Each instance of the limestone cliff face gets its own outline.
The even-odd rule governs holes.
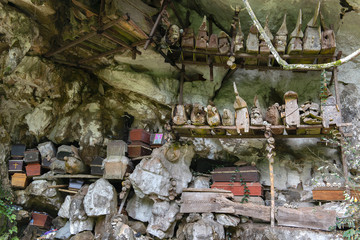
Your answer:
[[[179,73],[150,48],[147,52],[138,47],[142,54],[133,61],[128,51],[101,60],[102,66],[90,64],[90,70],[66,66],[45,58],[42,54],[59,46],[53,44],[54,40],[74,39],[81,34],[89,32],[95,20],[80,21],[78,16],[75,20],[72,6],[56,1],[37,1],[13,0],[0,2],[0,122],[7,137],[0,155],[1,163],[5,166],[8,143],[23,142],[30,146],[34,146],[43,139],[48,139],[56,143],[80,142],[82,146],[91,146],[102,145],[105,138],[116,135],[121,127],[121,117],[126,113],[134,116],[133,127],[161,130],[164,124],[170,117],[171,105],[178,101]],[[232,109],[234,98],[232,82],[237,84],[240,95],[251,108],[253,96],[258,95],[262,110],[276,102],[282,102],[284,93],[290,90],[298,92],[300,104],[308,100],[319,102],[320,72],[297,73],[281,71],[237,70],[230,79],[222,83],[222,79],[228,69],[214,67],[214,82],[207,81],[186,82],[184,86],[184,102],[208,104],[208,100],[213,100],[221,113],[224,108]],[[325,1],[322,7],[326,23],[334,25],[337,43],[337,49],[347,55],[360,47],[360,32],[356,30],[360,24],[359,5],[356,1],[347,1],[352,7],[349,12],[337,0]],[[227,141],[198,139],[194,141],[196,157],[234,161],[241,160],[258,162],[265,169],[266,164],[262,152],[264,144],[258,141],[231,140]],[[279,173],[279,179],[288,179],[285,185],[296,186],[300,181],[310,183],[312,169],[316,168],[313,152],[317,140],[310,141],[287,141],[279,142],[279,150],[278,167],[286,166],[295,172],[284,176]],[[360,59],[358,58],[339,68],[340,93],[344,122],[353,122],[352,132],[354,141],[359,141],[359,116]],[[269,15],[270,30],[275,33],[280,25],[283,12],[288,14],[288,29],[293,29],[299,7],[304,11],[303,29],[311,17],[315,7],[315,0],[301,1],[266,1],[259,0],[250,2],[261,22]],[[208,1],[196,0],[176,4],[180,13],[184,15],[188,8],[191,13],[190,20],[194,29],[199,27],[203,14],[213,14],[215,19],[214,31],[228,29],[234,6],[240,1],[216,1],[209,5]],[[202,66],[186,66],[188,76],[202,76],[209,80],[209,68]],[[246,11],[241,11],[240,18],[246,36],[251,23]],[[321,156],[329,161],[340,161],[336,153],[331,155],[327,150],[320,150]],[[170,19],[175,19],[169,9]],[[299,179],[293,183],[293,175]],[[334,92],[333,85],[329,89]]]

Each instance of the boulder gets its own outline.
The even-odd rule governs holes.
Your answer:
[[[39,151],[42,158],[46,158],[50,159],[56,156],[56,149],[53,143],[49,141],[48,142],[40,143],[37,147]]]
[[[71,237],[70,228],[70,222],[68,222],[70,221],[66,222],[65,226],[64,226],[58,230],[55,236],[55,239],[62,239],[64,240],[69,239],[70,235]]]
[[[128,224],[134,231],[137,234],[143,235],[146,234],[146,229],[147,229],[145,224],[143,222],[137,221],[129,221]]]
[[[72,199],[73,198],[69,195],[67,195],[64,202],[63,203],[60,208],[59,213],[58,211],[58,216],[60,216],[60,217],[69,219],[70,218],[70,214],[69,209],[70,211],[70,206]]]
[[[106,216],[101,216],[97,218],[95,228],[95,236],[94,234],[95,239],[100,240],[110,239],[110,236],[112,236],[112,231],[113,231],[111,223],[111,218],[112,220],[113,215],[104,215]]]
[[[179,211],[180,209],[177,203],[173,202],[163,201],[161,202],[155,202],[153,206],[152,213],[147,230],[147,232],[161,239],[168,238],[172,237],[174,233],[174,230]]]
[[[98,216],[110,214],[115,213],[117,209],[117,193],[113,185],[106,180],[101,178],[94,183],[90,185],[87,193],[84,199],[84,207],[85,211],[88,216]]]
[[[74,236],[69,239],[71,240],[94,240],[94,236],[91,231],[86,231],[79,233]]]
[[[195,153],[192,145],[188,145],[172,144],[168,143],[159,148],[154,150],[151,156],[151,159],[143,159],[136,167],[134,171],[129,178],[130,179],[135,192],[138,197],[143,198],[145,195],[155,199],[158,198],[162,200],[168,200],[170,188],[175,188],[175,194],[180,194],[183,188],[187,187],[192,178],[192,175],[189,167],[192,159]],[[172,186],[172,181],[175,181],[176,186]]]
[[[231,215],[225,214],[216,214],[216,221],[225,227],[236,227],[240,222],[240,218]]]
[[[177,231],[177,236],[182,238],[183,239],[201,240],[205,239],[210,240],[218,240],[225,239],[225,233],[223,225],[215,221],[214,222],[214,217],[212,213],[203,213],[201,218],[199,220],[195,221],[194,220],[198,219],[197,214],[194,215],[195,218],[192,218],[192,220],[184,225],[182,228]]]
[[[131,218],[144,222],[149,222],[150,219],[152,215],[151,211],[154,203],[154,201],[146,197],[142,198],[140,198],[136,195],[133,196],[133,197],[129,199],[127,203],[126,210]]]
[[[59,216],[55,217],[52,221],[52,226],[53,224],[54,228],[59,229],[65,226],[65,225],[68,221],[68,219],[60,217],[61,216]]]
[[[88,185],[84,185],[77,194],[73,196],[70,205],[70,233],[72,234],[76,234],[80,232],[88,230],[92,232],[94,224],[94,219],[90,217],[87,216],[84,207],[83,201],[89,187]]]
[[[197,176],[193,178],[195,179],[190,183],[189,187],[192,188],[210,188],[210,177],[201,176]]]
[[[66,173],[72,174],[76,174],[85,173],[87,170],[87,168],[85,164],[79,159],[75,157],[64,157],[65,163],[65,167]]]
[[[135,240],[135,234],[133,230],[127,225],[121,217],[123,216],[118,216],[120,217],[114,217],[112,220],[111,224],[113,227],[113,239],[120,240]]]

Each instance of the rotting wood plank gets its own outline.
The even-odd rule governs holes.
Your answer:
[[[328,231],[330,227],[335,226],[336,222],[336,211],[330,210],[324,210],[319,207],[307,207],[296,209],[291,209],[283,207],[278,207],[276,215],[276,219],[278,223],[278,225],[283,226],[297,227],[304,228],[316,229]]]
[[[79,65],[80,64],[87,62],[90,62],[97,59],[120,52],[124,51],[124,47],[120,46],[122,47],[116,48],[114,49],[103,53],[98,55],[83,59],[79,61]]]
[[[93,179],[102,178],[102,176],[93,175],[85,174],[74,174],[76,175],[68,174],[58,174],[60,175],[46,176],[41,176],[33,177],[33,180],[51,180],[61,178],[76,178]]]
[[[149,45],[152,40],[154,34],[159,24],[163,14],[166,9],[167,5],[167,1],[164,1],[161,7],[161,9],[153,26],[150,32],[148,39],[145,44],[144,46],[144,50],[146,50],[147,49]]]

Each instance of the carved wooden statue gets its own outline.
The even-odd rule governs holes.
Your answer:
[[[292,91],[289,91],[284,94],[285,108],[285,125],[288,126],[295,126],[299,127],[300,125],[300,120],[299,109],[297,99],[298,99],[298,95],[297,93]]]
[[[255,96],[254,99],[254,105],[251,109],[250,120],[251,118],[251,125],[263,125],[263,117],[262,115],[260,105],[257,96]]]
[[[285,54],[286,51],[287,39],[288,32],[286,24],[286,13],[284,16],[283,22],[281,26],[277,32],[275,37],[274,46],[279,54]]]
[[[207,108],[206,113],[207,111],[207,122],[209,126],[219,126],[221,122],[220,116],[218,111],[216,107],[214,106],[208,105]]]
[[[260,55],[266,56],[266,58],[263,58],[259,59],[259,65],[263,65],[267,66],[269,65],[269,61],[268,56],[270,54],[270,50],[267,45],[264,38],[263,38],[261,34],[259,38],[260,42],[259,46],[260,48]],[[274,38],[268,26],[268,17],[267,15],[264,30],[266,34],[273,43]]]
[[[305,30],[305,32],[303,40],[303,54],[310,54],[308,55],[314,54],[318,54],[321,50],[321,29],[317,22],[318,17],[320,9],[320,0],[317,7],[315,11],[313,18],[309,21]],[[312,64],[314,61],[314,59],[305,59],[301,61],[301,63],[305,63]]]
[[[293,55],[296,54],[301,54],[303,49],[302,44],[303,33],[301,29],[302,25],[302,12],[300,8],[299,13],[297,23],[295,28],[291,34],[290,37],[290,41],[287,48],[287,54]],[[298,63],[298,60],[291,60],[290,63]]]
[[[234,90],[236,97],[234,104],[235,114],[235,121],[236,127],[238,134],[241,134],[243,132],[247,133],[249,132],[250,124],[249,115],[246,102],[240,97],[236,86],[235,82],[233,82]]]
[[[193,105],[193,108],[191,114],[191,121],[192,125],[205,125],[206,123],[206,113],[204,107],[200,104],[197,103]]]
[[[253,25],[250,27],[250,31],[246,41],[246,52],[250,54],[257,55],[259,52],[259,44],[258,31],[255,25]],[[245,64],[250,65],[256,65],[257,63],[257,59],[255,58],[246,58],[245,63]]]
[[[179,105],[175,105],[172,110],[172,119],[174,124],[177,125],[182,125],[186,124],[188,120],[185,108],[185,106],[183,105],[177,104]]]

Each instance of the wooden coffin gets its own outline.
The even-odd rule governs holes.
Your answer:
[[[290,39],[289,43],[287,47],[287,54],[292,55],[298,55],[302,53],[303,48],[302,43],[303,33],[301,27],[302,29],[302,12],[300,8],[296,26],[292,33],[290,35]],[[296,64],[294,63],[299,63],[299,60],[289,60],[289,63]]]
[[[344,192],[346,191],[346,188],[342,187],[318,187],[314,189],[313,188],[312,194],[313,192],[313,198],[314,200],[331,201],[341,201],[345,200]],[[352,196],[359,196],[360,192],[359,190],[351,190],[350,192]]]
[[[255,57],[259,52],[259,44],[258,31],[255,25],[252,25],[250,29],[250,31],[246,41],[246,51],[247,53],[255,55],[254,58],[246,58],[245,60],[245,64],[248,65],[257,65],[257,58]]]
[[[40,154],[38,150],[36,149],[31,149],[24,152],[24,159],[25,163],[36,163],[40,161]]]
[[[135,141],[140,141],[147,144],[150,144],[150,133],[149,133],[143,129],[134,129],[130,131],[130,139],[132,142]]]
[[[230,47],[229,36],[223,31],[221,31],[218,36],[218,39],[219,53],[223,55],[227,55],[230,51]],[[222,56],[221,55],[220,60],[222,63],[226,63],[228,61],[229,57],[227,56]]]
[[[183,189],[181,200],[182,202],[180,209],[180,213],[204,213],[208,212],[223,213],[227,213],[245,216],[263,220],[269,222],[270,220],[270,207],[249,203],[239,203],[228,200],[233,198],[233,194],[229,191],[218,189],[211,189],[203,188],[201,189],[189,188],[187,189]]]
[[[51,225],[52,219],[48,214],[44,213],[37,212],[33,212],[32,215],[33,222],[32,225],[36,226],[41,228],[50,229]]]
[[[130,158],[134,158],[137,157],[150,155],[152,152],[152,150],[149,145],[143,143],[137,142],[138,143],[133,143],[129,145],[128,146],[128,155]]]
[[[113,161],[110,157],[110,160],[108,157],[105,161],[104,166],[104,178],[107,179],[123,179],[125,174],[127,171],[129,167],[129,160],[128,158],[123,156],[121,159]]]
[[[336,211],[332,210],[324,210],[319,207],[306,207],[297,209],[293,209],[282,207],[277,208],[276,218],[278,225],[283,226],[295,227],[315,229],[323,230],[328,231],[330,227],[335,226],[336,222]]]
[[[91,169],[91,174],[94,175],[98,175],[102,176],[103,174],[102,164],[104,159],[98,156],[97,157],[96,156],[90,165]]]
[[[209,40],[208,46],[207,47],[207,51],[211,53],[218,53],[219,51],[218,39],[218,35],[216,34],[211,34]],[[221,63],[221,57],[219,56],[211,56],[213,62],[217,63]]]
[[[338,188],[322,187],[318,187],[314,189],[313,188],[312,194],[313,192],[313,198],[314,200],[333,201],[340,201],[345,200],[344,191],[347,189],[343,188]]]
[[[195,48],[197,52],[201,52],[206,53],[207,45],[209,38],[207,31],[207,23],[206,16],[204,16],[203,21],[199,28],[197,38],[196,36]],[[206,54],[195,53],[195,61],[207,61]]]
[[[41,175],[41,165],[38,163],[30,163],[28,164],[27,164],[25,168],[26,168],[26,174],[28,177],[33,176],[37,176]]]
[[[316,55],[320,53],[321,49],[321,29],[317,22],[318,17],[320,9],[320,1],[319,1],[313,17],[308,23],[306,28],[303,40],[303,54],[306,55]],[[311,64],[315,62],[315,58],[309,58],[307,59],[303,59],[302,58],[301,63],[307,64]]]
[[[22,173],[14,173],[11,178],[11,185],[14,187],[23,189],[26,188],[27,184],[28,183],[26,174]]]
[[[15,144],[11,146],[11,155],[12,159],[22,159],[24,158],[24,154],[26,147],[24,144]]]
[[[217,168],[215,169],[211,172],[213,181],[216,182],[229,182],[233,181],[236,182],[240,182],[241,180],[245,182],[258,182],[260,177],[259,172],[256,167],[250,166],[246,166],[242,167],[227,167]]]
[[[69,182],[69,187],[68,185],[69,190],[78,190],[83,186],[84,182],[84,180],[80,179],[70,179]]]
[[[125,155],[127,151],[127,145],[124,141],[120,140],[112,140],[108,142],[107,147],[107,157],[114,156],[125,156]],[[142,130],[142,131],[135,131],[131,136],[131,131],[130,134],[130,138],[138,139],[147,140],[148,133],[146,132],[142,129],[136,129],[138,130]],[[146,134],[146,135],[141,132],[144,131]],[[131,140],[134,141],[136,140]],[[140,141],[142,140],[137,140]]]
[[[164,136],[164,134],[162,133],[157,133],[155,134],[151,134],[150,137],[150,144],[151,148],[157,148],[161,146],[166,143]]]
[[[237,54],[244,52],[244,36],[241,28],[241,24],[240,19],[238,19],[236,27],[236,35],[234,41],[234,53]]]
[[[11,173],[22,173],[23,171],[24,161],[22,160],[9,160],[9,167],[8,171]]]
[[[239,182],[214,182],[211,186],[211,188],[215,188],[219,189],[228,190],[232,192],[235,196],[240,196],[244,195],[244,186]],[[261,184],[257,182],[253,182],[249,183],[246,183],[247,188],[248,186],[250,196],[262,196],[263,194],[263,189]]]

